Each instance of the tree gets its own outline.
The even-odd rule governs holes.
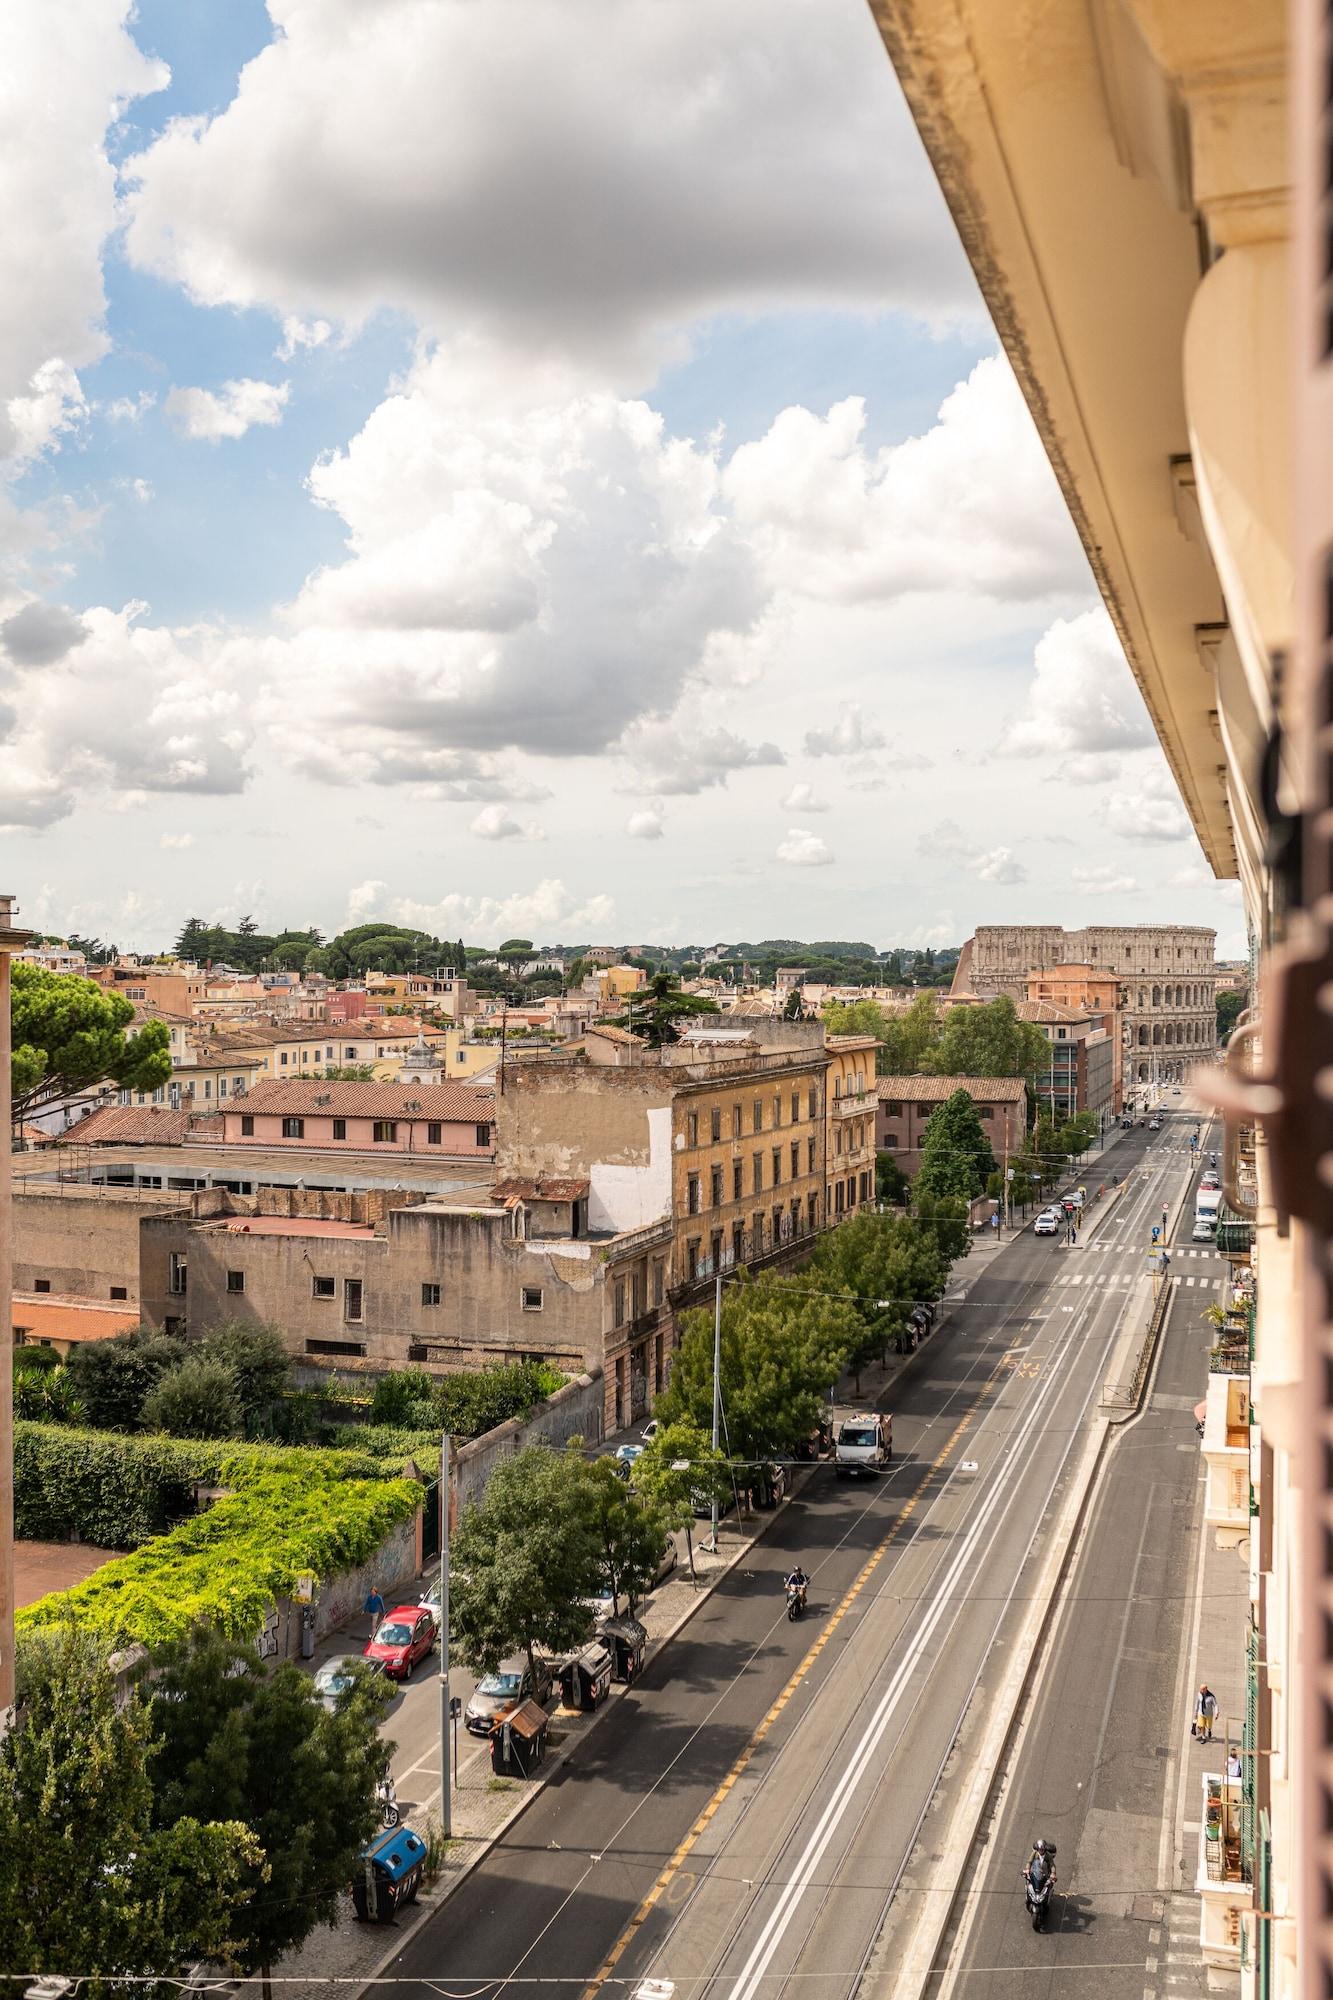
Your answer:
[[[202,1344],[202,1353],[209,1361],[223,1367],[229,1374],[247,1435],[262,1434],[270,1427],[275,1411],[290,1383],[291,1363],[279,1329],[269,1324],[232,1320],[216,1324]]]
[[[115,1681],[98,1645],[70,1625],[25,1638],[18,1658],[19,1720],[0,1740],[0,1964],[29,1973],[100,1973],[87,1990],[95,1996],[119,1990],[114,1976],[178,1978],[194,1960],[239,1965],[252,1921],[246,1906],[264,1862],[254,1835],[210,1798],[198,1801],[199,1810],[155,1825],[153,1782],[161,1769],[147,1702],[134,1690],[118,1700]]]
[[[831,1001],[824,1006],[823,1017],[828,1034],[845,1034],[872,1035],[883,1044],[890,1025],[890,1018],[876,1002],[869,1000],[851,1002]]]
[[[206,927],[200,917],[194,916],[186,920],[173,947],[174,955],[179,959],[191,962],[201,962],[207,935]]]
[[[1080,1158],[1098,1137],[1099,1122],[1095,1114],[1084,1111],[1078,1112],[1063,1122],[1059,1128],[1057,1144],[1073,1158]]]
[[[879,1073],[883,1075],[913,1075],[931,1067],[928,1059],[939,1037],[940,1029],[937,998],[933,992],[924,992],[917,995],[901,1014],[885,1017],[885,1027],[878,1063]]]
[[[723,1292],[720,1375],[728,1457],[757,1463],[791,1453],[809,1437],[859,1335],[861,1325],[853,1308],[787,1285],[764,1281],[738,1283]],[[684,1313],[680,1343],[667,1389],[657,1402],[658,1415],[669,1424],[686,1418],[700,1427],[711,1426],[713,1387],[713,1314],[708,1310]]]
[[[921,1163],[914,1184],[919,1192],[939,1196],[973,1198],[981,1194],[990,1175],[996,1171],[996,1163],[970,1094],[960,1088],[933,1112],[925,1127],[921,1149]]]
[[[968,1224],[969,1202],[963,1197],[934,1195],[928,1191],[919,1191],[915,1182],[913,1188],[913,1206],[914,1218],[922,1229],[933,1233],[938,1250],[946,1265],[970,1253],[971,1239]]]
[[[1233,1031],[1237,1020],[1246,1007],[1247,997],[1243,991],[1222,991],[1216,997],[1217,1039],[1219,1043],[1225,1042]]]
[[[860,1390],[860,1369],[877,1355],[883,1359],[893,1338],[901,1344],[916,1305],[934,1302],[943,1292],[949,1266],[933,1233],[907,1216],[884,1216],[862,1211],[823,1239],[808,1269],[809,1278],[822,1287],[845,1294],[861,1322],[862,1331],[850,1349],[849,1359],[858,1395]]]
[[[880,1149],[876,1154],[876,1194],[879,1201],[905,1204],[909,1197],[910,1181],[891,1151]]]
[[[532,939],[512,938],[507,940],[498,947],[498,955],[529,955],[534,948]]]
[[[526,1650],[530,1662],[536,1645],[559,1654],[587,1640],[593,1618],[586,1602],[599,1588],[603,1549],[583,1499],[578,1467],[564,1455],[538,1444],[525,1449],[495,1468],[482,1500],[462,1516],[452,1547],[459,1573],[451,1592],[451,1620],[456,1655],[475,1672],[493,1672],[505,1658]]]
[[[243,1972],[267,1974],[275,1958],[299,1945],[318,1923],[334,1923],[360,1850],[376,1827],[375,1788],[391,1749],[377,1733],[384,1703],[370,1682],[356,1686],[332,1713],[325,1710],[309,1676],[289,1661],[267,1674],[253,1650],[201,1627],[185,1642],[167,1651],[156,1685],[151,1717],[162,1752],[154,1815],[164,1828],[206,1808],[243,1824],[262,1850],[264,1864],[251,1870],[246,1942],[237,1956]]]
[[[1032,1076],[1047,1073],[1050,1063],[1050,1048],[1039,1027],[1020,1019],[1013,999],[1002,994],[981,1006],[955,1006],[948,1011],[940,1034],[926,1065],[933,1073],[954,1076]]]
[[[568,1450],[581,1482],[580,1502],[600,1545],[603,1582],[610,1585],[613,1609],[618,1615],[620,1595],[626,1596],[632,1614],[639,1601],[651,1589],[666,1546],[666,1526],[641,1489],[637,1490],[618,1474],[614,1460],[603,1455],[589,1461],[582,1457],[582,1439],[572,1439]]]
[[[128,1431],[139,1429],[144,1401],[164,1374],[181,1363],[188,1351],[184,1342],[172,1336],[160,1335],[150,1328],[140,1328],[116,1338],[74,1346],[68,1364],[74,1390],[84,1408],[89,1428]]]
[[[688,1018],[704,1015],[715,1015],[720,1011],[715,1002],[702,996],[686,995],[679,988],[671,974],[661,971],[652,976],[644,993],[634,996],[632,1010],[619,1018],[618,1025],[627,1027],[654,1047],[660,1047],[678,1039],[678,1024]]]
[[[231,1372],[224,1364],[201,1353],[193,1353],[162,1376],[143,1401],[142,1414],[143,1428],[179,1437],[202,1439],[235,1438],[241,1436],[244,1426],[242,1408]]]
[[[711,1434],[688,1418],[659,1423],[658,1431],[633,1468],[633,1483],[665,1527],[685,1530],[691,1576],[696,1575],[692,1534],[696,1505],[725,1501],[731,1492],[731,1476],[725,1453],[711,1445]]]
[[[127,1033],[135,1011],[128,1000],[76,975],[58,974],[20,960],[12,966],[13,1116],[16,1124],[44,1106],[67,1097],[91,1084],[107,1080],[137,1091],[153,1091],[166,1083],[172,1071],[167,1023],[150,1020],[134,1033]]]

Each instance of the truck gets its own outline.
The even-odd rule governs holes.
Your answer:
[[[1196,1221],[1208,1220],[1216,1223],[1219,1217],[1221,1194],[1218,1188],[1201,1188],[1196,1193]]]
[[[876,1476],[892,1459],[892,1415],[871,1412],[855,1414],[840,1420],[835,1441],[835,1466],[838,1477]]]

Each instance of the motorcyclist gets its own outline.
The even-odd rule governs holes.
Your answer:
[[[798,1562],[785,1579],[785,1588],[789,1591],[796,1589],[804,1605],[808,1590],[808,1577]]]
[[[1053,1887],[1056,1880],[1056,1870],[1053,1851],[1043,1838],[1038,1838],[1034,1843],[1024,1874],[1029,1886],[1033,1886],[1033,1866],[1040,1859],[1043,1865],[1041,1872]]]

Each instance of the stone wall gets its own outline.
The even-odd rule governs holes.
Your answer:
[[[480,1501],[496,1465],[532,1444],[543,1443],[560,1450],[572,1436],[581,1436],[590,1444],[602,1441],[603,1382],[600,1369],[579,1376],[558,1391],[527,1419],[513,1419],[461,1447],[453,1456],[451,1471],[451,1521],[456,1520],[460,1512]]]

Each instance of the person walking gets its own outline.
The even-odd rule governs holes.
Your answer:
[[[1226,1761],[1225,1774],[1228,1781],[1240,1781],[1243,1775],[1242,1760],[1239,1751],[1233,1748],[1229,1753]]]
[[[370,1637],[372,1641],[379,1625],[385,1614],[386,1606],[377,1584],[373,1583],[363,1606],[370,1619]]]
[[[1200,1742],[1207,1743],[1212,1741],[1213,1724],[1217,1711],[1217,1699],[1206,1682],[1201,1684],[1196,1699],[1191,1734]]]

